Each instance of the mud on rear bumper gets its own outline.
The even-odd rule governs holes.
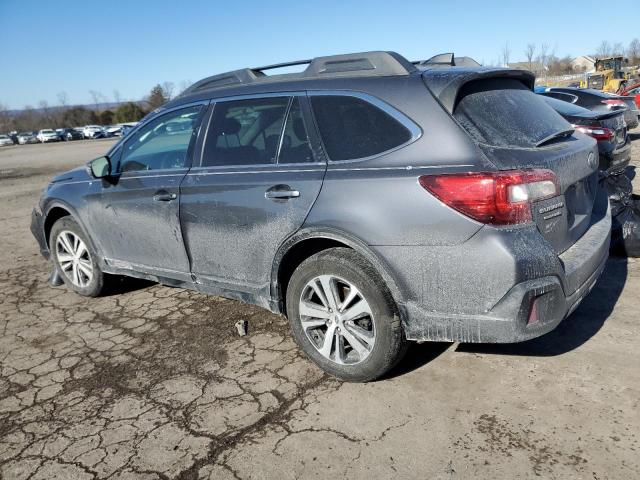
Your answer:
[[[444,314],[427,310],[416,302],[408,302],[402,306],[407,320],[404,325],[406,337],[411,340],[468,342],[469,343],[515,343],[538,337],[553,330],[560,322],[571,314],[592,289],[605,267],[609,251],[611,223],[610,207],[606,214],[593,224],[587,232],[568,250],[559,256],[564,272],[563,276],[550,275],[521,282],[513,286],[493,308],[482,314]],[[537,312],[534,322],[529,320],[534,300]]]

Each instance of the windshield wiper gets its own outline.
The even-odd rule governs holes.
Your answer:
[[[551,142],[552,141],[560,138],[564,138],[570,136],[574,133],[574,128],[570,128],[555,133],[548,136],[544,138],[537,143],[536,143],[535,147],[539,147]]]

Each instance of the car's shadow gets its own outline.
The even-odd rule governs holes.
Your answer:
[[[144,289],[159,284],[156,282],[130,277],[113,276],[102,296],[111,296],[124,294]]]
[[[600,330],[611,314],[626,282],[627,276],[627,258],[611,257],[601,277],[592,291],[573,314],[562,322],[555,330],[543,336],[522,343],[504,344],[459,344],[455,351],[502,355],[556,356],[570,351],[584,344]],[[427,342],[419,344],[412,343],[404,359],[383,378],[387,379],[397,377],[417,369],[431,362],[451,346],[452,342]]]

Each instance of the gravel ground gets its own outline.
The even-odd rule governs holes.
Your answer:
[[[562,478],[599,479],[640,478],[640,351],[637,347],[640,330],[640,260],[613,258],[589,298],[551,334],[526,343],[500,346],[441,343],[414,345],[405,360],[387,379],[369,384],[343,384],[326,376],[300,354],[290,338],[286,321],[259,308],[224,299],[137,281],[123,282],[115,294],[97,299],[83,298],[46,284],[50,266],[41,258],[29,231],[30,212],[49,176],[104,153],[112,141],[95,141],[0,148],[0,233],[4,241],[0,256],[0,477],[6,479],[78,479],[101,478],[135,479],[330,478],[426,478],[433,479]],[[233,323],[248,320],[249,336],[238,337]],[[633,156],[640,163],[640,130],[636,130]]]

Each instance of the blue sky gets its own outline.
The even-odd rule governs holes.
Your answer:
[[[330,54],[370,50],[395,50],[411,59],[427,58],[433,54],[450,51],[489,63],[496,62],[504,44],[508,42],[512,61],[524,60],[524,48],[528,42],[548,43],[558,56],[587,54],[594,51],[602,40],[626,44],[640,33],[638,15],[620,15],[603,9],[601,1],[566,2],[539,0],[533,2],[509,1],[377,1],[274,1],[264,0],[216,1],[162,0],[56,1],[0,0],[0,40],[2,59],[0,70],[0,103],[12,108],[38,104],[41,99],[56,105],[59,92],[66,92],[68,103],[92,103],[91,90],[100,92],[111,102],[117,89],[122,99],[141,99],[156,83],[171,81],[177,85],[223,71]]]

